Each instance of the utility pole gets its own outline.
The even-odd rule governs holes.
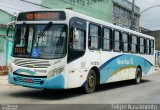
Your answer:
[[[135,30],[135,20],[134,15],[135,11],[134,13],[135,4],[135,0],[132,0],[132,12],[131,21],[131,25],[130,29],[133,30]]]

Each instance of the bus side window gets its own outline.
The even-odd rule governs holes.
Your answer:
[[[144,54],[144,38],[140,37],[140,54]]]
[[[129,47],[128,43],[129,39],[129,35],[126,33],[122,33],[122,48],[123,52],[128,52],[129,51]]]
[[[150,54],[153,55],[154,53],[154,40],[150,40]]]
[[[76,29],[75,31],[74,29],[73,35],[74,33],[73,38],[73,44],[72,42],[73,46],[73,49],[76,50],[81,50],[81,51],[85,50],[85,31],[80,29]]]
[[[95,50],[99,49],[100,45],[100,38],[101,30],[100,26],[94,24],[90,24],[89,29],[89,39],[88,43],[89,49]]]
[[[102,46],[102,50],[107,51],[111,50],[112,46],[112,30],[107,28],[103,28],[103,33]]]
[[[137,49],[138,43],[138,37],[134,35],[132,35],[131,38],[131,52],[133,53],[137,53],[138,51],[138,47]]]
[[[121,38],[120,34],[122,34],[118,31],[114,31],[114,38],[113,43],[114,41],[113,45],[114,43],[113,48],[113,50],[117,52],[120,51],[121,51]]]
[[[86,44],[86,36],[87,22],[84,20],[80,18],[74,17],[70,19],[70,25],[69,36],[68,51],[68,57],[67,61],[68,63],[73,61],[81,57],[85,54]]]
[[[146,39],[145,42],[145,52],[148,56],[150,53],[150,43],[149,39]]]

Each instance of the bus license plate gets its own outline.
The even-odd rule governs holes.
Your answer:
[[[28,83],[32,83],[34,81],[31,79],[24,78],[23,81]]]

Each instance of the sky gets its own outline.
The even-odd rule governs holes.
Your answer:
[[[152,8],[142,13],[140,19],[140,26],[151,30],[160,30],[160,7],[158,6],[154,8]],[[140,7],[140,12],[141,12],[148,8],[156,5],[160,5],[160,0],[135,0],[135,4]],[[133,1],[131,0],[127,0],[131,2]]]

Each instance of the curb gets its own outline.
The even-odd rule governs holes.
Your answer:
[[[10,84],[8,82],[8,77],[3,75],[4,76],[0,76],[0,85],[2,86]]]
[[[7,87],[11,88],[14,87],[20,87],[18,85],[10,84],[8,81],[8,76],[6,75],[7,76],[4,75],[2,76],[0,76],[0,87],[6,87],[7,89]]]

